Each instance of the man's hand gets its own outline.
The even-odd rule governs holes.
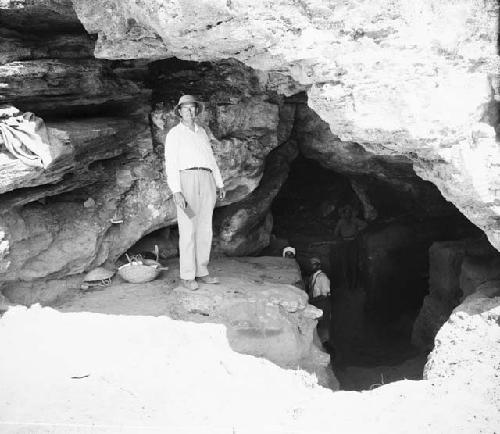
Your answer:
[[[218,188],[217,191],[218,189],[217,195],[220,200],[223,200],[225,198],[226,194],[225,189],[223,188]]]
[[[173,194],[173,198],[176,205],[180,207],[181,209],[185,209],[186,207],[186,201],[182,193],[183,192],[177,192]]]

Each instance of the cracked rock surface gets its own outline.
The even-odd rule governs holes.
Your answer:
[[[97,34],[96,56],[102,58],[162,58],[175,56],[181,59],[201,61],[234,58],[256,69],[283,73],[307,90],[309,106],[329,125],[333,133],[342,141],[355,142],[375,154],[404,156],[410,159],[419,176],[436,184],[445,198],[452,202],[473,222],[484,230],[493,246],[500,247],[498,170],[500,166],[500,153],[495,130],[498,124],[498,76],[497,33],[498,3],[492,0],[452,0],[342,2],[311,0],[297,2],[201,1],[194,7],[190,0],[161,1],[109,0],[104,8],[96,9],[92,0],[74,0],[73,4],[78,17],[89,32]],[[280,89],[285,94],[291,90],[287,84]]]

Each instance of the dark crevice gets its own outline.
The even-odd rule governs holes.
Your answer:
[[[296,257],[306,281],[310,272],[309,258],[316,256],[322,260],[323,269],[330,277],[334,294],[334,301],[328,350],[332,351],[334,371],[345,389],[364,388],[357,376],[380,366],[405,364],[408,375],[421,375],[426,355],[410,344],[413,324],[428,290],[429,266],[429,248],[434,241],[452,240],[481,235],[481,231],[474,226],[451,204],[443,199],[435,186],[416,178],[401,178],[393,183],[368,176],[347,176],[324,168],[318,163],[301,155],[292,163],[288,179],[272,204],[274,222],[273,233],[275,246],[291,245],[297,249]],[[357,289],[349,290],[345,287],[342,269],[343,245],[333,236],[341,207],[349,203],[357,212],[362,219],[367,207],[353,189],[352,182],[360,183],[377,214],[375,219],[368,222],[368,227],[358,239],[359,257],[358,262],[359,284]],[[353,373],[355,365],[360,368],[362,372]]]

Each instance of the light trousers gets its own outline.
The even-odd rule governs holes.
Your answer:
[[[208,266],[213,235],[212,222],[213,211],[216,201],[216,186],[212,172],[201,170],[186,170],[180,172],[181,191],[188,205],[193,211],[195,215],[190,219],[182,209],[177,206],[177,214],[179,233],[180,275],[181,279],[190,280],[208,275]]]

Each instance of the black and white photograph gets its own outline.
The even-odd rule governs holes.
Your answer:
[[[500,2],[496,0],[0,0],[0,434],[500,434]]]

